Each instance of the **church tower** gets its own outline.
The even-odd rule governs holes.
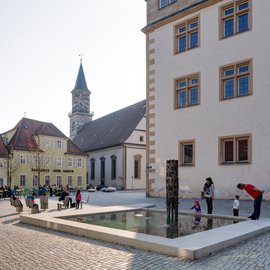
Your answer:
[[[87,86],[83,69],[82,62],[82,58],[81,60],[79,70],[76,81],[74,89],[71,91],[72,95],[72,111],[69,115],[70,121],[70,139],[72,140],[76,135],[82,127],[85,124],[91,121],[93,116],[93,112],[90,112],[90,95],[91,93]]]

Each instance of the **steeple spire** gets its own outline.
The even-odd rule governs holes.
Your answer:
[[[82,63],[82,54],[78,55],[81,57],[80,62],[79,72],[78,73],[74,89],[75,91],[75,89],[80,90],[88,90],[89,92],[89,89],[88,89],[85,77],[83,68]]]

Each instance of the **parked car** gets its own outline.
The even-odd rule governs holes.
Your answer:
[[[110,187],[112,186],[108,187],[104,187],[100,189],[101,191],[106,192],[113,192],[117,190],[115,187]]]

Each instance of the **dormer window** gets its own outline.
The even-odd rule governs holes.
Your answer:
[[[163,8],[171,4],[176,2],[178,0],[160,0],[159,3],[159,8]]]

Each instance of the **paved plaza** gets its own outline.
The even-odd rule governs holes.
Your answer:
[[[198,270],[211,269],[219,270],[244,269],[270,269],[270,232],[251,239],[242,243],[206,257],[195,261],[186,260],[157,254],[115,244],[89,239],[68,234],[19,223],[19,214],[15,213],[15,208],[10,205],[8,200],[0,200],[0,237],[1,245],[0,270],[27,269],[98,269],[102,270],[111,269],[119,270],[128,269],[144,269],[148,270],[179,269],[194,269]],[[165,198],[146,198],[144,192],[132,191],[118,191],[113,193],[105,193],[101,192],[89,193],[85,192],[82,197],[86,198],[90,194],[90,202],[88,207],[122,205],[141,203],[155,204],[156,208],[165,209]],[[214,214],[220,214],[231,215],[232,211],[232,200],[214,200]],[[253,201],[241,201],[240,215],[247,216],[252,212],[253,205]],[[262,202],[262,218],[270,218],[270,202]],[[193,204],[193,200],[184,199],[180,201],[180,210],[188,211]],[[49,211],[55,210],[56,206],[57,198],[54,197],[49,200]],[[202,212],[206,212],[205,202],[201,200]],[[25,206],[24,212],[30,211]]]

